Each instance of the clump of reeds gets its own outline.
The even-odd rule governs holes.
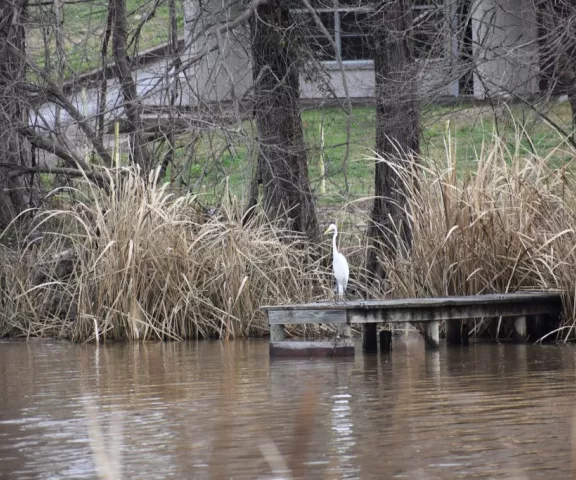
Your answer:
[[[0,335],[50,336],[85,341],[204,338],[209,337],[226,338],[267,333],[267,326],[259,307],[264,304],[295,303],[332,299],[331,254],[329,239],[318,244],[290,232],[258,213],[244,226],[235,200],[227,195],[215,215],[205,215],[193,195],[175,195],[154,174],[144,179],[135,168],[102,170],[111,182],[107,192],[81,183],[65,191],[75,199],[61,202],[62,207],[35,211],[34,227],[23,239],[13,231],[17,248],[1,248],[0,281]],[[460,169],[453,148],[447,148],[447,163],[440,164],[421,158],[412,169],[395,166],[403,180],[406,194],[405,210],[413,229],[411,247],[378,258],[386,275],[385,283],[372,282],[364,267],[370,242],[357,233],[344,236],[341,246],[352,268],[347,298],[421,297],[556,289],[565,293],[565,319],[557,333],[566,339],[573,337],[576,318],[576,193],[569,163],[556,170],[549,165],[557,150],[542,158],[521,148],[520,143],[511,147],[496,136],[480,150],[474,169]]]
[[[332,284],[328,248],[320,248],[257,215],[244,227],[233,200],[224,201],[217,214],[205,216],[192,195],[174,196],[165,184],[161,185],[155,175],[145,180],[134,167],[105,171],[110,180],[109,192],[83,186],[75,192],[76,200],[66,208],[36,212],[36,225],[31,235],[21,240],[19,249],[9,252],[13,259],[4,262],[2,271],[4,308],[0,314],[0,334],[53,336],[81,341],[103,341],[109,339],[177,339],[211,337],[226,338],[267,333],[267,326],[259,307],[264,304],[290,303],[330,299]]]
[[[528,152],[518,143],[511,147],[495,135],[478,153],[475,165],[466,172],[464,168],[460,171],[452,145],[447,150],[447,162],[442,165],[420,158],[412,170],[394,165],[401,176],[407,193],[405,211],[413,226],[413,237],[410,248],[400,249],[393,255],[380,255],[380,261],[386,274],[391,297],[420,297],[513,292],[525,290],[560,290],[566,293],[566,324],[560,331],[572,334],[576,313],[573,299],[576,295],[576,231],[576,200],[573,175],[568,165],[558,169],[551,168],[549,160],[560,152],[554,151],[545,159]]]

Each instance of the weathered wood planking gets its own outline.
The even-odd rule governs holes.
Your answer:
[[[265,306],[260,308],[268,312],[269,324],[342,323],[414,323],[482,317],[506,317],[548,314],[559,314],[561,310],[561,297],[559,293],[537,292],[528,293],[494,294],[452,297],[380,300],[355,301],[335,304],[330,302],[293,305]]]
[[[519,316],[514,319],[514,337],[516,341],[521,343],[525,342],[528,336],[527,323],[527,316]]]
[[[439,347],[439,321],[432,321],[427,323],[426,322],[424,335],[426,344],[429,348],[435,349]]]
[[[395,310],[381,310],[376,314],[362,310],[351,310],[350,323],[421,323],[433,321],[452,320],[459,320],[467,318],[492,317],[507,317],[555,313],[560,312],[561,304],[552,303],[547,301],[542,303],[527,302],[510,304],[497,304],[448,306],[432,306],[399,308]]]
[[[362,347],[365,352],[374,352],[377,348],[377,323],[425,323],[424,335],[428,348],[439,348],[439,321],[446,321],[447,342],[453,344],[468,343],[468,328],[462,321],[469,318],[490,317],[516,317],[514,324],[515,338],[519,341],[525,341],[527,337],[527,317],[533,318],[535,322],[542,315],[560,315],[562,306],[560,293],[539,292],[509,293],[451,297],[356,301],[341,303],[328,302],[291,305],[265,306],[261,307],[267,314],[270,327],[271,355],[286,356],[294,355],[301,356],[310,355],[314,352],[324,356],[336,355],[329,346],[319,345],[317,350],[307,344],[296,347],[284,341],[284,324],[336,324],[340,335],[345,338],[350,336],[350,324],[362,324]],[[349,355],[353,350],[352,346],[346,344],[338,354]],[[389,349],[389,342],[385,339],[383,349]]]
[[[488,303],[508,303],[523,302],[527,300],[532,301],[552,300],[559,301],[561,297],[560,293],[552,292],[520,292],[516,293],[496,294],[488,294],[464,296],[456,296],[421,298],[389,299],[375,300],[359,300],[342,303],[328,302],[322,302],[303,304],[264,306],[260,308],[264,310],[306,310],[318,308],[337,310],[346,309],[353,309],[359,307],[368,309],[414,307],[456,305],[482,305]]]
[[[347,323],[347,314],[346,310],[322,310],[318,309],[314,310],[278,310],[268,309],[268,320],[270,325],[293,324],[313,324],[317,323],[332,324],[343,324]]]

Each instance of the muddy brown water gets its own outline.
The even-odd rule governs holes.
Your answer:
[[[391,355],[358,355],[353,359],[269,360],[266,340],[100,346],[37,342],[0,342],[0,479],[97,478],[99,473],[110,478],[181,478],[204,479],[300,478],[455,479],[572,479],[572,422],[576,409],[575,348],[571,346],[545,346],[478,344],[465,348],[442,348],[437,352],[425,351],[420,340],[396,341]]]

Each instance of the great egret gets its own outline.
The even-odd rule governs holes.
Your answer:
[[[336,239],[338,232],[337,228],[335,224],[331,224],[326,231],[325,234],[332,232],[334,232],[332,243],[333,243],[333,272],[336,279],[338,297],[342,300],[344,300],[344,293],[346,289],[349,277],[349,268],[347,260],[342,253],[338,252],[336,244]]]

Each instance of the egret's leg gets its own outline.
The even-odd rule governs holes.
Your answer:
[[[337,284],[337,294],[338,302],[336,303],[344,302],[344,290],[343,286],[339,281]]]

